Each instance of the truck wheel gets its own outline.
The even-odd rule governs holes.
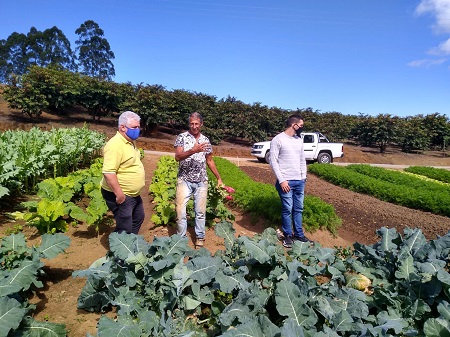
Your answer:
[[[268,163],[270,162],[270,150],[268,150],[265,155],[265,162]]]
[[[328,164],[332,162],[332,158],[330,154],[328,153],[321,153],[318,155],[317,162],[323,164]]]

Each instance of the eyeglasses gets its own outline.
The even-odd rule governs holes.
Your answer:
[[[139,127],[141,126],[129,127],[125,125],[124,126],[128,129],[134,129],[132,130],[140,129],[138,130],[142,129]]]

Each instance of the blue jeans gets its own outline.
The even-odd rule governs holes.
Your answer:
[[[195,223],[195,230],[196,238],[205,238],[206,211],[207,197],[208,182],[190,182],[179,179],[177,180],[176,195],[176,207],[178,231],[181,236],[186,236],[187,228],[186,206],[192,195],[194,199]]]
[[[113,213],[116,224],[116,227],[114,231],[120,233],[124,231],[129,234],[132,233],[137,235],[143,222],[145,217],[144,210],[143,202],[141,196],[134,197],[126,196],[125,201],[121,204],[116,204],[116,195],[112,192],[102,189],[100,190],[110,211]]]
[[[276,182],[275,186],[281,199],[282,205],[282,230],[285,236],[290,236],[303,237],[304,235],[302,224],[302,217],[304,202],[304,196],[305,180],[289,180],[290,191],[286,193],[282,191],[281,187],[278,181]],[[292,233],[292,222],[293,224],[293,233]]]

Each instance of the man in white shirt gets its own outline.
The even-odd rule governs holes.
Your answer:
[[[301,134],[304,123],[300,115],[291,115],[285,122],[286,129],[272,139],[270,147],[270,165],[277,179],[275,186],[281,199],[282,205],[282,229],[284,237],[283,242],[283,247],[292,248],[292,240],[298,240],[302,242],[312,242],[305,235],[302,226],[302,218],[304,198],[304,191],[307,174],[306,162]]]

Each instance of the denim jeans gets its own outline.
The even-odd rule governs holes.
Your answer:
[[[121,204],[116,204],[116,195],[112,192],[102,189],[101,190],[102,194],[109,209],[113,213],[116,224],[116,227],[114,231],[119,233],[124,231],[129,234],[132,233],[137,235],[143,222],[145,217],[143,203],[141,196],[134,197],[126,196],[125,201]]]
[[[282,229],[285,236],[290,236],[303,237],[304,235],[302,224],[302,217],[304,200],[304,196],[305,180],[289,180],[290,191],[286,193],[282,191],[281,187],[278,180],[275,185],[281,200],[282,204]],[[292,231],[292,222],[293,224],[293,234]]]
[[[195,222],[195,230],[196,238],[205,238],[206,209],[208,181],[198,183],[185,181],[181,179],[177,179],[176,196],[176,206],[178,233],[182,236],[186,236],[187,228],[187,219],[186,206],[192,195],[194,200]]]

